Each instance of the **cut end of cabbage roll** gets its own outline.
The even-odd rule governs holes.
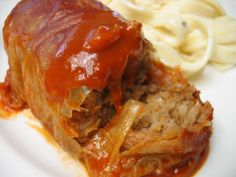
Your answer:
[[[189,165],[194,160],[196,165],[202,153],[207,148],[212,131],[212,117],[213,109],[210,103],[200,101],[199,92],[182,75],[178,69],[169,69],[159,62],[154,62],[149,54],[152,49],[150,44],[142,35],[140,22],[129,22],[116,13],[95,0],[73,0],[69,1],[57,0],[44,0],[40,1],[28,0],[22,0],[11,13],[6,21],[4,29],[4,39],[6,51],[8,55],[11,76],[8,86],[13,90],[14,96],[29,107],[34,114],[54,137],[60,145],[74,157],[86,163],[90,176],[97,177],[112,177],[121,176],[138,177],[151,174],[160,175],[168,171],[174,172],[184,165],[193,170],[195,165]],[[0,97],[4,93],[0,84]]]

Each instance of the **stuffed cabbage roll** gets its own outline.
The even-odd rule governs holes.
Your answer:
[[[34,116],[38,118],[59,144],[75,158],[84,162],[91,177],[110,177],[171,176],[178,175],[178,171],[183,167],[188,169],[185,174],[190,174],[193,170],[207,147],[212,130],[212,115],[213,109],[209,102],[201,102],[198,92],[182,75],[179,69],[169,69],[159,62],[153,61],[151,56],[152,46],[142,35],[142,25],[135,21],[128,21],[119,14],[113,11],[96,0],[22,0],[12,11],[6,20],[3,32],[5,48],[9,59],[9,69],[6,81],[1,86],[1,102],[13,110],[15,105],[10,103],[17,103],[19,109],[23,104],[30,108]]]

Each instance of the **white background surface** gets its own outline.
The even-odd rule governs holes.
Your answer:
[[[47,142],[38,132],[30,127],[27,123],[29,120],[22,115],[18,115],[15,119],[5,121],[0,119],[0,177],[82,177],[86,176],[83,167],[70,159],[65,153],[49,144]],[[214,132],[211,141],[210,153],[208,158],[202,169],[194,177],[236,177],[236,68],[226,72],[221,73],[208,66],[202,73],[191,81],[201,90],[203,100],[209,100],[212,104],[215,110],[214,113]],[[17,0],[0,0],[0,29],[2,29],[5,19],[11,10],[17,2]],[[0,81],[3,80],[7,67],[7,57],[4,50],[3,45],[2,35],[0,35]],[[230,15],[236,17],[236,0],[219,0],[226,10]]]

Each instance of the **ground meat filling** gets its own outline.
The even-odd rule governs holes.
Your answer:
[[[75,132],[77,132],[79,137],[75,139],[82,145],[83,145],[97,132],[99,128],[103,128],[115,114],[115,108],[113,104],[111,104],[112,102],[107,90],[101,91],[96,91],[96,90],[91,92],[82,105],[83,110],[81,112],[75,111],[73,111],[72,118],[69,119],[69,125],[73,128]]]
[[[134,81],[131,83],[124,74],[122,81],[122,93],[123,95],[122,104],[124,104],[130,99],[138,100],[144,104],[144,111],[141,116],[135,120],[124,141],[120,149],[121,161],[129,161],[124,168],[135,168],[137,172],[144,175],[153,172],[155,174],[170,170],[169,168],[180,167],[184,164],[197,164],[208,143],[211,132],[212,108],[209,102],[204,103],[200,100],[198,91],[182,76],[180,71],[166,68],[163,64],[150,61],[149,56],[139,62]],[[70,125],[78,134],[77,141],[84,147],[100,129],[106,126],[116,113],[116,109],[112,103],[108,88],[101,91],[95,90],[91,92],[82,105],[82,112],[74,111],[72,118],[68,120]],[[139,171],[144,164],[146,171]]]
[[[137,79],[134,86],[130,87],[124,87],[124,100],[130,99],[135,99],[143,102],[145,106],[145,111],[142,116],[137,119],[134,123],[123,144],[122,149],[123,151],[128,150],[141,142],[148,141],[151,137],[163,140],[171,140],[179,137],[181,132],[186,131],[198,133],[206,126],[210,127],[212,118],[212,108],[209,102],[204,103],[200,100],[198,91],[184,79],[178,71],[172,71],[167,69],[161,64],[153,65],[147,60],[140,68]],[[187,150],[190,152],[196,147],[192,147]],[[154,80],[149,79],[154,77]],[[146,77],[150,75],[152,77]]]
[[[162,68],[165,66],[158,65],[153,69],[150,60],[142,60],[139,65],[134,83],[130,85],[124,76],[122,83],[123,100],[122,101],[123,104],[129,99],[139,100],[145,104],[145,112],[140,118],[135,121],[132,128],[123,144],[122,149],[126,150],[133,146],[142,140],[149,138],[152,136],[158,136],[167,139],[172,139],[177,136],[182,128],[188,129],[191,131],[208,118],[211,119],[211,115],[212,109],[209,103],[203,104],[199,98],[199,92],[184,79],[180,81],[178,73],[165,73],[169,70]],[[73,129],[77,132],[79,136],[77,140],[80,144],[84,144],[101,128],[105,127],[109,121],[116,113],[115,108],[109,95],[109,91],[105,89],[102,91],[92,91],[85,101],[82,106],[84,110],[80,112],[74,111],[72,117],[69,121],[69,123]],[[150,75],[156,75],[151,77],[156,79],[154,80],[150,80]]]

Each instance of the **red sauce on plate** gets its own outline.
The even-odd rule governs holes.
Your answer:
[[[44,71],[44,86],[48,94],[48,98],[57,102],[63,102],[67,97],[71,90],[78,87],[85,86],[91,89],[101,89],[108,88],[116,108],[119,109],[122,96],[121,89],[121,78],[129,62],[131,67],[128,77],[131,78],[135,75],[136,63],[129,60],[137,60],[140,56],[143,50],[141,32],[141,24],[136,22],[128,22],[121,17],[118,13],[112,11],[98,2],[93,0],[72,0],[68,1],[58,0],[46,0],[42,1],[32,0],[30,1],[21,1],[8,18],[5,26],[11,26],[10,22],[16,26],[4,29],[4,38],[6,47],[11,44],[8,42],[16,36],[15,43],[21,43],[17,46],[28,50],[38,57],[38,61],[41,65]],[[25,104],[16,97],[11,87],[11,82],[8,74],[4,83],[0,84],[0,102],[4,107],[5,110],[20,110],[24,108]],[[160,175],[154,174],[147,175],[146,177],[179,177],[192,175],[203,160],[197,160],[193,167],[186,164],[179,166],[174,169],[169,169]],[[93,177],[97,176],[107,163],[108,159],[105,154],[100,160],[93,157],[87,157],[86,160],[92,170]],[[124,160],[117,165],[117,170],[111,176],[118,176],[128,170],[121,167],[128,161]],[[161,73],[154,73],[161,77]],[[97,153],[106,153],[104,150]],[[205,159],[203,155],[199,158]],[[23,7],[19,5],[24,3]],[[53,47],[48,49],[45,47]],[[165,66],[159,66],[160,68]]]
[[[12,114],[17,112],[23,110],[26,106],[25,102],[24,102],[15,95],[11,87],[11,78],[10,73],[8,70],[6,77],[5,76],[5,81],[2,83],[0,83],[0,116],[8,117],[9,116]],[[1,115],[2,114],[4,115]]]

